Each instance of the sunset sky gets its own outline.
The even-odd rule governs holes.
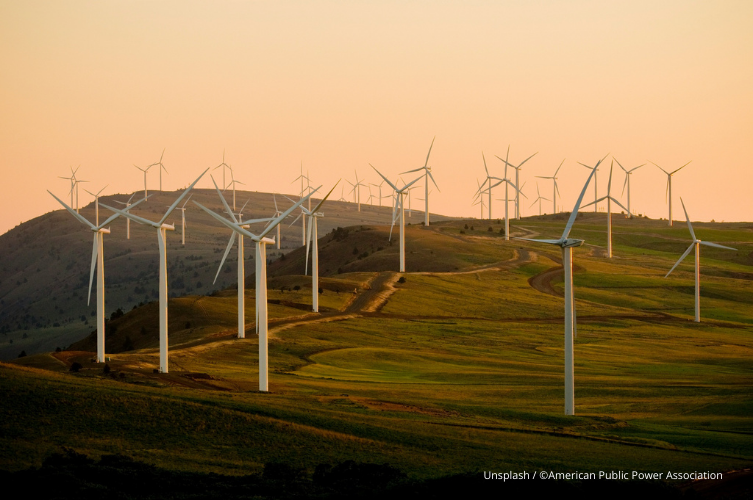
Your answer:
[[[142,188],[142,175],[133,166],[155,162],[165,148],[166,189],[184,187],[204,169],[221,163],[223,149],[238,178],[251,190],[294,193],[293,181],[302,163],[316,185],[330,186],[341,177],[352,180],[354,168],[371,183],[377,181],[369,162],[390,176],[422,165],[432,138],[437,136],[430,163],[441,191],[432,195],[432,211],[450,215],[479,216],[470,201],[483,174],[482,151],[495,175],[502,176],[500,157],[510,144],[510,160],[516,163],[538,151],[521,173],[526,185],[523,215],[535,214],[536,175],[550,175],[566,157],[560,176],[564,210],[570,210],[588,172],[576,162],[593,163],[609,152],[629,167],[652,161],[673,170],[693,160],[673,181],[675,219],[681,219],[680,195],[694,220],[752,220],[753,148],[753,1],[674,1],[362,2],[18,1],[1,0],[0,15],[0,233],[58,206],[45,190],[67,197],[69,167],[80,165],[79,176],[97,190],[109,183],[105,195]],[[636,212],[666,218],[665,176],[651,164],[633,174],[633,205]],[[609,160],[599,175],[599,192],[605,192]],[[614,194],[620,196],[624,175],[616,170]],[[540,180],[541,194],[551,198],[551,184]],[[502,203],[496,202],[494,217],[502,216]],[[156,170],[148,182],[157,186]],[[211,186],[208,176],[198,187]]]

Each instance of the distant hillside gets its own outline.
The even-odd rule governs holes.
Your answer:
[[[0,236],[0,254],[4,257],[0,267],[0,359],[15,358],[23,349],[28,353],[52,350],[57,346],[64,347],[88,334],[94,328],[95,306],[93,289],[91,305],[86,304],[91,257],[92,233],[62,208],[28,221]],[[176,231],[168,235],[168,275],[170,296],[203,295],[235,284],[236,250],[231,251],[225,268],[213,284],[215,274],[229,237],[229,231],[222,228],[210,217],[189,201],[186,212],[187,226],[186,246],[181,245],[180,211],[175,211],[168,221],[176,225]],[[126,222],[121,217],[111,225],[112,233],[105,236],[104,248],[107,316],[119,308],[128,312],[136,305],[157,300],[158,266],[158,249],[154,229],[131,223],[131,240],[126,240]],[[320,234],[325,234],[335,228],[361,224],[386,224],[391,218],[391,207],[374,207],[363,204],[359,213],[353,203],[329,201],[323,207],[324,216],[319,222]],[[269,193],[236,191],[237,209],[249,200],[243,218],[270,217],[274,212],[273,196]],[[133,213],[148,218],[159,218],[181,192],[157,192]],[[267,257],[271,261],[300,246],[302,242],[300,219],[291,228],[292,218],[282,225],[282,250],[268,249]],[[218,212],[223,210],[215,190],[197,189],[191,198]],[[125,201],[131,194],[103,196],[100,202],[113,206],[116,200]],[[94,220],[93,200],[80,211],[89,220]],[[278,194],[277,201],[281,209],[290,206],[290,202]],[[253,259],[253,245],[247,241],[246,251],[247,259]],[[109,216],[109,210],[100,209],[100,221]],[[433,219],[442,220],[447,218],[432,214]],[[413,216],[417,222],[420,218],[417,211]]]

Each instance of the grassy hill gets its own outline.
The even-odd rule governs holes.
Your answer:
[[[397,274],[396,244],[386,243],[388,227],[365,223],[330,232],[321,238],[322,313],[310,313],[310,278],[302,275],[303,251],[294,249],[270,265],[270,393],[258,393],[258,344],[253,331],[253,281],[247,281],[247,339],[235,339],[235,290],[227,289],[212,296],[188,295],[172,299],[170,306],[170,374],[154,373],[158,358],[154,304],[143,305],[108,323],[109,374],[92,362],[93,338],[85,339],[73,350],[29,356],[0,366],[0,397],[7,401],[0,424],[0,469],[15,470],[36,465],[64,445],[95,457],[117,452],[166,469],[241,474],[260,471],[265,463],[282,462],[311,472],[319,464],[353,460],[393,464],[417,478],[481,470],[558,470],[725,471],[751,465],[753,441],[749,431],[753,412],[753,307],[753,230],[749,224],[696,224],[697,236],[740,249],[736,251],[702,251],[702,324],[693,323],[693,265],[688,259],[668,279],[663,277],[689,243],[687,227],[644,219],[614,219],[615,259],[604,259],[604,214],[582,214],[571,235],[588,241],[574,252],[578,335],[575,344],[575,417],[563,416],[563,301],[558,249],[519,240],[504,241],[496,221],[445,221],[428,227],[408,227],[408,274]],[[559,237],[566,215],[513,221],[512,235]],[[75,361],[83,366],[77,374],[68,371]]]
[[[0,267],[0,359],[13,359],[22,351],[33,353],[65,347],[87,335],[95,326],[96,307],[93,299],[87,306],[92,240],[91,232],[62,208],[26,222],[0,236],[0,252],[4,257]],[[176,232],[169,232],[167,253],[169,290],[171,298],[190,294],[205,295],[235,284],[236,251],[231,251],[225,268],[213,284],[230,233],[190,201],[186,212],[187,226],[186,246],[181,245],[180,211],[175,211],[168,222],[176,224]],[[120,218],[111,225],[112,234],[106,235],[104,244],[106,295],[106,312],[108,316],[118,309],[129,311],[135,306],[157,300],[158,250],[156,235],[154,229],[131,223],[131,240],[126,240],[126,221]],[[319,222],[319,232],[323,235],[336,228],[362,224],[384,224],[390,221],[392,208],[363,205],[359,213],[353,203],[329,201],[323,207],[325,215]],[[249,199],[243,218],[270,217],[274,212],[273,194],[239,191],[236,195],[238,209]],[[180,192],[154,192],[146,203],[134,209],[134,213],[152,220],[160,218]],[[281,229],[282,250],[268,248],[267,257],[272,260],[302,245],[300,220],[291,227],[292,217]],[[196,189],[191,198],[216,211],[224,213],[215,190]],[[101,202],[114,207],[116,200],[125,201],[131,194],[103,196]],[[81,208],[81,215],[94,221],[94,201]],[[282,196],[276,196],[281,209],[290,203]],[[247,244],[247,259],[253,259],[253,245]],[[101,221],[108,217],[109,210],[101,209]],[[438,220],[447,220],[445,216],[431,215]],[[420,218],[417,211],[413,216],[417,222]],[[137,191],[135,199],[142,195]]]

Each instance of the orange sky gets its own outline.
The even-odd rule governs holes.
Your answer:
[[[750,201],[753,148],[753,2],[576,2],[237,2],[140,1],[44,2],[2,0],[0,8],[0,232],[57,207],[45,189],[66,197],[68,183],[56,177],[81,164],[80,176],[96,188],[109,184],[106,195],[141,188],[142,176],[132,165],[153,163],[165,147],[166,188],[186,186],[203,168],[220,164],[223,147],[240,180],[253,190],[290,192],[301,161],[316,184],[332,185],[340,176],[352,177],[354,168],[371,182],[378,179],[367,170],[369,161],[390,175],[422,165],[432,136],[437,136],[430,164],[442,191],[432,196],[432,210],[451,215],[479,215],[469,203],[483,172],[481,151],[501,177],[500,157],[510,143],[514,163],[538,151],[522,172],[529,200],[535,199],[535,175],[549,175],[564,158],[560,187],[568,211],[588,172],[576,162],[590,163],[610,152],[630,167],[651,160],[671,170],[693,160],[674,180],[675,218],[680,216],[679,196],[683,197],[693,220],[753,220]],[[664,175],[651,165],[633,175],[633,205],[637,212],[666,217]],[[599,173],[600,193],[606,188],[607,172]],[[542,195],[550,196],[551,185],[541,182]],[[614,174],[619,196],[624,175]],[[523,215],[537,211],[525,202]],[[494,216],[502,215],[502,204],[497,202]]]

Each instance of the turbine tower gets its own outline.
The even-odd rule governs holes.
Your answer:
[[[159,278],[159,316],[160,338],[160,364],[159,371],[162,373],[168,373],[168,309],[166,247],[166,232],[175,230],[174,224],[167,224],[166,220],[180,203],[189,193],[195,185],[209,169],[208,167],[175,201],[159,221],[155,222],[109,206],[102,204],[102,206],[116,213],[129,218],[138,223],[150,226],[156,229],[159,247],[159,257],[160,261]]]
[[[507,159],[503,160],[498,156],[496,157],[505,163],[505,165],[515,169],[516,174],[515,179],[515,186],[520,186],[519,179],[519,173],[523,165],[534,156],[539,153],[537,152],[532,155],[524,160],[516,166],[508,162]],[[517,190],[515,198],[515,217],[518,221],[520,218],[520,197],[521,191]],[[508,145],[507,157],[509,157],[509,147]]]
[[[379,204],[380,208],[382,205],[382,194],[381,189],[384,183],[384,180],[377,185],[372,183],[371,186],[378,188],[379,192],[379,197],[378,195],[379,200]],[[341,200],[337,200],[340,201],[345,201],[341,196]]]
[[[390,242],[393,227],[394,227],[397,216],[400,220],[400,247],[399,251],[400,259],[400,272],[405,272],[405,231],[404,208],[404,198],[411,185],[412,185],[422,178],[420,176],[409,183],[398,189],[396,185],[392,183],[374,167],[370,163],[370,165],[392,188],[396,194],[391,227],[390,230]]]
[[[301,181],[301,188],[299,197],[302,199],[304,195],[304,179],[307,183],[307,187],[310,193],[310,182],[308,176],[303,174],[302,167],[302,161],[301,166],[300,175],[291,182],[291,184],[296,181],[300,179]],[[302,233],[302,246],[305,246],[306,242],[306,223],[305,216],[302,220],[302,227],[301,225]]]
[[[424,171],[425,203],[425,219],[424,224],[427,228],[430,224],[429,203],[429,177],[439,191],[438,186],[431,172],[431,168],[428,164],[428,162],[435,138],[435,136],[431,144],[426,158],[425,165],[422,167],[402,173],[403,174],[417,172],[422,170]],[[410,207],[410,200],[409,205]]]
[[[348,181],[348,182],[354,188],[350,191],[354,194],[354,202],[357,202],[358,212],[362,211],[361,210],[360,191],[360,187],[365,187],[366,185],[361,182],[358,177],[357,173],[354,169],[355,175],[355,180],[356,180],[355,184]]]
[[[276,249],[281,250],[281,224],[278,224],[276,228],[277,235],[276,242]],[[283,213],[279,209],[276,201],[276,197],[273,193],[273,198],[275,209],[274,218],[278,217]]]
[[[680,258],[665,276],[665,279],[687,256],[691,250],[695,249],[695,315],[694,322],[700,322],[700,245],[704,245],[712,247],[736,251],[737,249],[706,241],[699,240],[694,233],[687,211],[681,197],[681,201],[690,233],[693,241],[686,251],[682,255]]]
[[[544,176],[536,176],[537,178],[548,179],[553,179],[553,214],[557,214],[557,194],[559,193],[557,183],[557,174],[564,163],[565,159],[563,159],[561,163],[555,172],[553,176],[546,177]]]
[[[596,173],[596,169],[606,156],[596,164],[586,182],[574,207],[564,231],[559,239],[539,239],[517,238],[523,240],[556,245],[562,247],[562,259],[564,271],[565,295],[565,406],[565,415],[574,415],[574,332],[577,328],[575,314],[572,272],[572,249],[583,244],[585,240],[573,239],[568,237],[577,216],[578,211],[589,183]]]
[[[181,211],[181,242],[182,246],[185,246],[186,226],[186,222],[185,215],[186,205],[190,199],[192,195],[190,195],[186,200],[182,206],[177,209]]]
[[[165,150],[164,148],[160,158],[158,162],[151,164],[148,168],[155,166],[159,167],[159,190],[161,193],[162,189],[162,172],[164,169],[165,173],[169,173],[164,165],[163,165],[162,161],[164,154]]]
[[[257,324],[259,339],[259,390],[264,392],[268,391],[268,330],[266,263],[266,245],[274,243],[273,239],[265,237],[278,224],[294,210],[303,204],[318,188],[316,188],[296,202],[288,209],[275,219],[258,235],[252,233],[243,227],[243,222],[234,222],[235,218],[224,199],[223,204],[231,220],[226,219],[220,215],[205,207],[196,201],[193,202],[217,220],[238,234],[251,238],[255,242],[256,250],[256,302]]]
[[[235,180],[234,178],[234,174],[232,168],[231,169],[231,179],[230,186],[232,187],[233,201],[233,210],[236,210],[236,184],[245,185],[243,182]]]
[[[634,218],[631,209],[631,198],[630,177],[633,172],[639,168],[640,168],[646,164],[642,164],[629,170],[622,166],[620,162],[615,158],[614,161],[616,161],[626,174],[625,180],[623,186],[623,195],[627,186],[627,210],[630,218]]]
[[[608,185],[608,191],[607,195],[594,202],[584,205],[583,208],[595,203],[607,200],[607,257],[612,259],[612,221],[611,202],[615,203],[630,214],[629,209],[625,208],[618,200],[611,196],[611,186],[613,167],[613,161],[610,167],[610,173]]]
[[[97,270],[97,288],[96,292],[97,308],[97,350],[96,359],[97,363],[101,363],[105,362],[105,299],[104,276],[103,241],[104,234],[110,234],[110,228],[104,228],[121,215],[117,213],[108,218],[101,224],[93,224],[86,219],[50,192],[48,191],[61,205],[79,221],[90,228],[94,232],[93,239],[92,256],[90,270],[89,290],[87,296],[87,305],[90,305],[90,300],[95,266]],[[126,208],[126,212],[146,200],[142,199]]]
[[[668,204],[668,224],[670,227],[673,225],[672,216],[672,189],[671,184],[672,180],[672,176],[693,161],[687,163],[681,167],[671,172],[665,170],[654,162],[650,162],[653,164],[663,172],[667,175],[667,187],[665,196],[667,200]]]
[[[305,274],[308,274],[308,269],[309,247],[311,247],[312,267],[312,311],[319,313],[318,300],[319,281],[318,262],[318,248],[317,219],[325,215],[318,211],[328,198],[340,180],[339,180],[331,190],[316,206],[312,211],[310,211],[301,207],[309,218],[308,238],[306,248],[306,255]]]
[[[516,194],[515,200],[519,200],[520,190],[517,183],[512,183],[507,176],[507,166],[513,166],[516,170],[516,176],[522,165],[538,153],[536,153],[522,162],[516,167],[508,162],[509,156],[509,145],[505,160],[495,154],[497,158],[505,164],[505,177],[494,185],[498,185],[505,182],[505,240],[509,242],[509,202],[508,189],[511,184],[515,190]],[[516,213],[517,211],[517,201],[516,203]]]

